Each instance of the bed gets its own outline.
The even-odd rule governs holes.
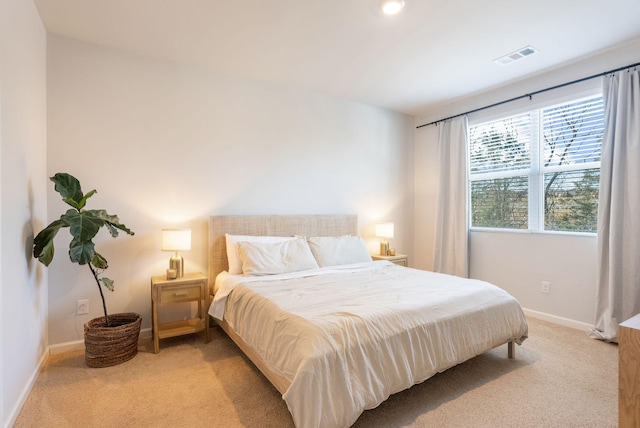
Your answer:
[[[358,243],[357,215],[340,216],[212,216],[209,220],[209,284],[215,284],[216,291],[209,313],[282,395],[297,427],[346,427],[352,425],[364,410],[374,408],[390,396],[449,368],[496,347],[506,344],[508,357],[514,358],[514,343],[521,344],[529,334],[526,320],[517,300],[501,289],[485,282],[402,267],[386,261],[367,261]],[[276,255],[292,249],[304,255],[295,258],[295,268],[281,270],[276,267],[290,263]],[[227,241],[240,252],[243,269],[256,275],[238,275],[238,254],[228,252]],[[265,242],[254,243],[240,240],[249,237],[264,237]],[[287,237],[286,241],[271,242],[268,237]]]

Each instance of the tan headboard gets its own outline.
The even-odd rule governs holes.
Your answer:
[[[209,221],[209,283],[212,287],[216,277],[220,272],[228,269],[225,240],[225,233],[240,235],[267,236],[291,236],[295,235],[312,236],[329,236],[358,235],[357,215],[274,215],[272,216],[210,216]]]

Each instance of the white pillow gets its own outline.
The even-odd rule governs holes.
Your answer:
[[[296,239],[275,243],[245,242],[237,242],[238,253],[242,263],[243,274],[253,276],[279,274],[317,268],[319,267],[311,252],[309,246],[304,238],[296,238]]]
[[[365,243],[362,237],[346,235],[337,237],[308,237],[307,240],[310,248],[319,266],[321,267],[363,262],[372,260]]]
[[[258,236],[236,235],[225,234],[226,242],[226,248],[228,263],[228,272],[231,274],[238,275],[243,273],[242,268],[242,263],[239,257],[236,242],[255,242],[268,243],[281,242],[296,239],[293,237],[271,236]]]

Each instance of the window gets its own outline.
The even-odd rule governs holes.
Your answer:
[[[469,175],[471,199],[471,227],[535,230],[586,232],[596,232],[597,222],[601,145],[604,129],[604,113],[602,96],[596,96],[528,112],[523,114],[469,127]]]

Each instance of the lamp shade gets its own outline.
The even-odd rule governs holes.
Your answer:
[[[386,223],[382,223],[376,224],[375,229],[375,233],[377,237],[388,238],[393,238],[394,236],[394,223],[388,222]]]
[[[191,229],[162,229],[162,251],[168,251],[191,250]]]

